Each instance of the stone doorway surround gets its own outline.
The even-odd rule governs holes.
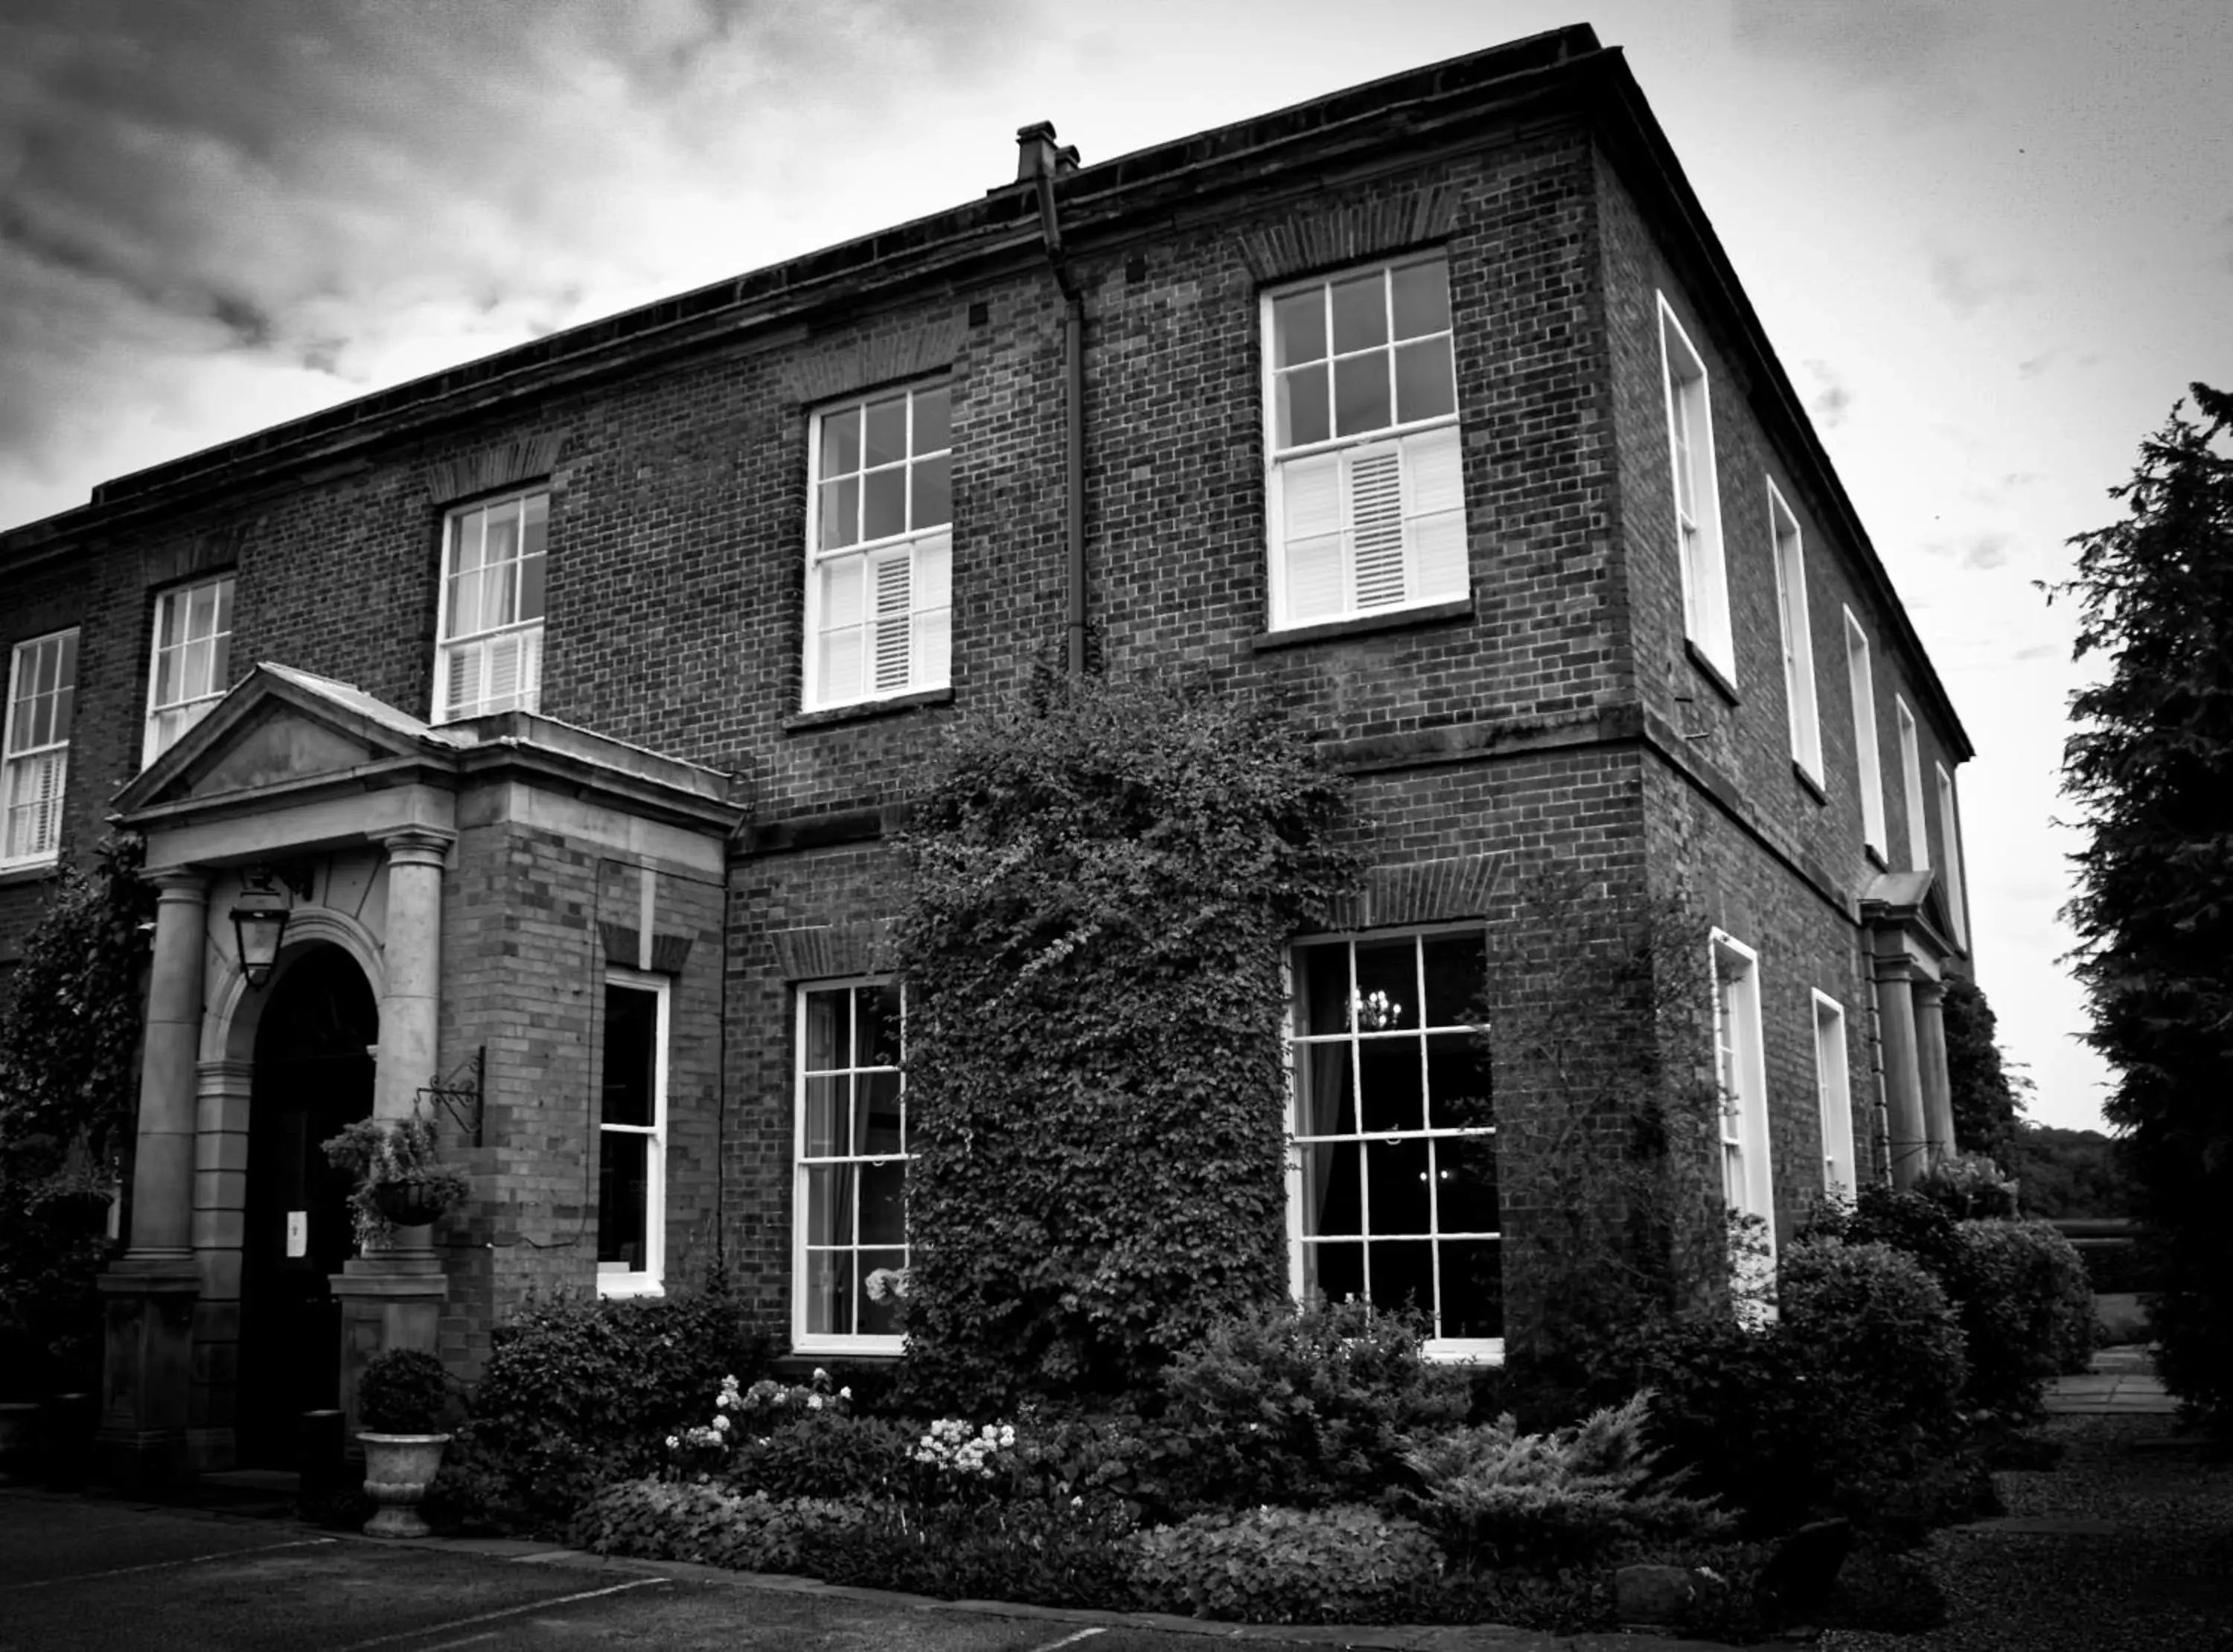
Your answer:
[[[125,1485],[151,1485],[232,1466],[250,1102],[257,1024],[265,1000],[240,973],[230,914],[249,872],[276,868],[294,892],[283,957],[312,945],[337,945],[361,967],[380,1008],[373,1116],[407,1117],[440,1068],[444,871],[455,864],[461,808],[504,813],[557,794],[631,842],[720,868],[724,841],[739,817],[725,777],[523,712],[434,727],[344,683],[264,662],[117,796],[114,820],[146,837],[146,875],[158,890],[126,1253],[101,1279],[107,1321],[101,1440],[109,1474]],[[449,1282],[426,1227],[348,1263],[331,1285],[342,1304],[340,1375],[343,1407],[354,1416],[355,1376],[370,1354],[392,1346],[433,1350]]]
[[[1894,1187],[1907,1188],[1955,1154],[1955,1134],[1943,1015],[1943,980],[1959,954],[1949,938],[1943,896],[1932,869],[1882,873],[1874,878],[1859,902],[1866,960],[1876,996],[1889,1167]]]

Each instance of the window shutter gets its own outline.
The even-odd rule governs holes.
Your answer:
[[[874,569],[874,689],[880,693],[903,690],[908,684],[911,651],[912,610],[911,594],[912,556],[904,553],[877,563]]]
[[[480,644],[455,645],[448,651],[445,662],[444,716],[449,719],[471,715],[476,709]]]
[[[1285,553],[1285,601],[1288,624],[1303,624],[1338,615],[1344,609],[1340,456],[1332,454],[1287,463],[1281,467],[1282,537]]]
[[[1462,495],[1462,452],[1458,430],[1452,426],[1409,437],[1403,445],[1405,495],[1405,530],[1410,550],[1412,601],[1427,602],[1464,596],[1470,583]]]
[[[522,709],[532,712],[539,708],[540,660],[543,630],[537,626],[520,633],[520,683],[518,704]]]
[[[8,791],[4,857],[10,860],[35,857],[53,852],[58,840],[61,805],[66,784],[67,751],[52,751],[21,759],[12,765],[12,784]]]
[[[1345,454],[1348,498],[1345,524],[1353,549],[1356,607],[1361,610],[1401,604],[1405,599],[1404,517],[1400,457],[1395,446],[1354,449]]]

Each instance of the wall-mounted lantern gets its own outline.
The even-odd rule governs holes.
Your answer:
[[[231,908],[231,916],[236,932],[237,956],[249,988],[259,990],[268,984],[275,966],[291,908],[291,894],[273,868],[259,866],[244,873],[239,904]]]

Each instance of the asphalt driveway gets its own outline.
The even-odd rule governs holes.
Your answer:
[[[0,1652],[540,1652],[620,1647],[774,1652],[1206,1652],[1216,1642],[1259,1649],[1342,1646],[1556,1652],[1616,1646],[1634,1652],[1672,1644],[1652,1637],[1559,1637],[1490,1629],[1305,1629],[1133,1620],[1016,1606],[962,1605],[680,1565],[611,1561],[526,1542],[385,1544],[295,1524],[11,1488],[0,1490]]]

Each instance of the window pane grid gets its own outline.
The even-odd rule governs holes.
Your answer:
[[[436,720],[457,720],[514,709],[537,711],[546,592],[549,495],[537,491],[491,501],[451,513],[446,524],[440,638],[436,660]]]
[[[815,516],[809,546],[807,706],[825,706],[942,686],[949,680],[951,555],[951,391],[942,384],[868,397],[817,415],[811,492]]]
[[[163,593],[158,599],[147,721],[143,747],[143,763],[151,763],[223,697],[229,686],[233,577],[226,576]]]
[[[598,1138],[599,1169],[596,1253],[601,1288],[624,1292],[658,1287],[662,1278],[665,1210],[664,1162],[667,992],[662,981],[634,974],[605,981]]]
[[[1301,1214],[1297,1259],[1304,1290],[1315,1296],[1352,1294],[1391,1304],[1411,1302],[1428,1313],[1436,1337],[1462,1339],[1501,1334],[1501,1290],[1458,1275],[1448,1265],[1455,1245],[1475,1252],[1501,1239],[1494,1213],[1494,1126],[1436,1123],[1437,1113],[1464,1100],[1438,1094],[1434,1041],[1475,1040],[1474,1027],[1448,1016],[1428,978],[1428,948],[1451,943],[1476,982],[1486,965],[1478,937],[1414,935],[1394,940],[1404,955],[1401,970],[1393,970],[1390,941],[1377,939],[1305,945],[1297,949],[1296,1024],[1339,1021],[1326,1031],[1299,1031],[1291,1038],[1298,1093],[1292,1140],[1299,1156]],[[1319,1091],[1333,1084],[1349,1091],[1329,1108]],[[1482,1272],[1482,1257],[1471,1256],[1474,1277]]]
[[[904,1229],[904,1187],[908,1160],[904,1092],[901,1076],[902,1002],[899,988],[888,983],[806,989],[800,993],[796,1212],[799,1232],[797,1324],[800,1335],[817,1339],[896,1337],[895,1298],[878,1281],[906,1267],[908,1254]]]
[[[77,632],[74,629],[18,644],[12,652],[6,719],[0,725],[0,866],[12,866],[53,858],[58,849],[74,700]]]

